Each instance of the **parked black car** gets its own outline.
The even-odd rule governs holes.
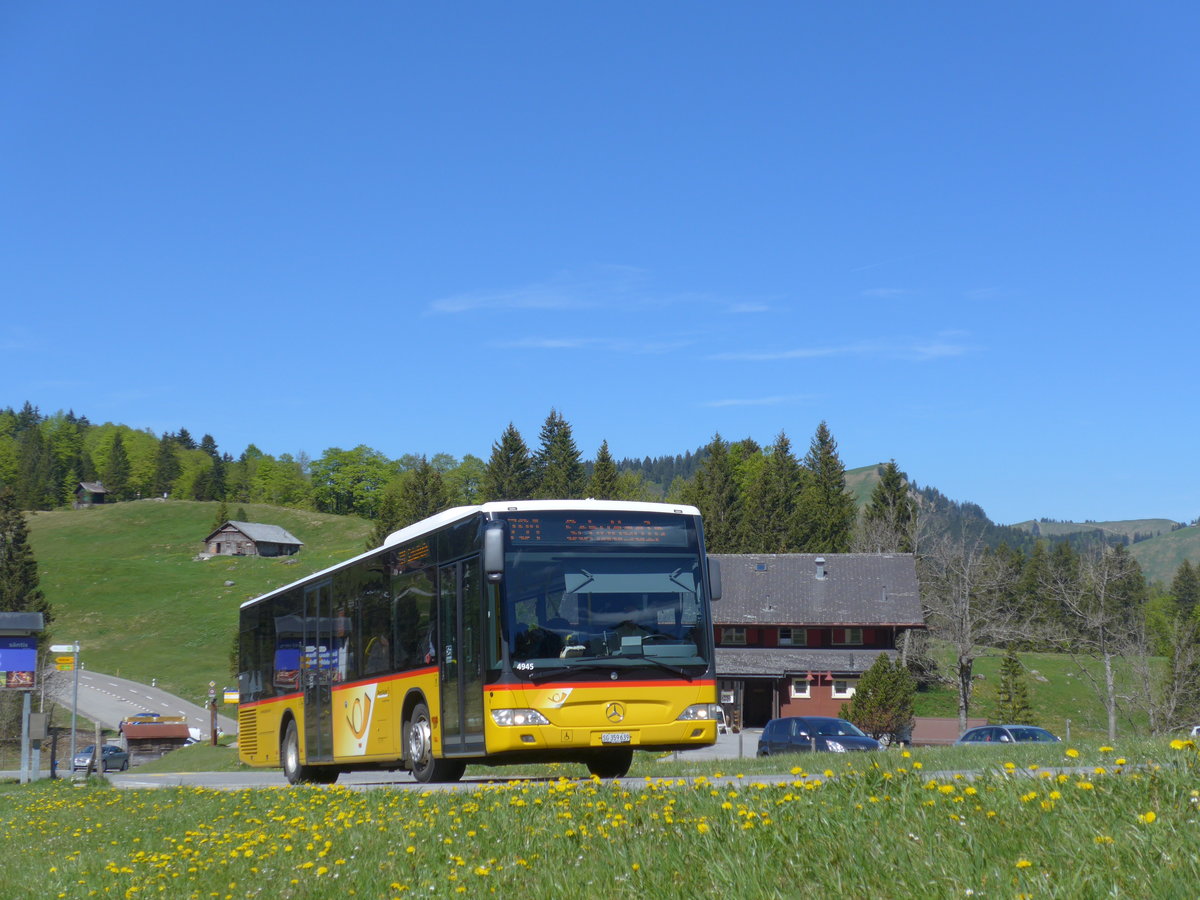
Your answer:
[[[814,716],[773,718],[766,725],[759,739],[757,755],[763,757],[784,753],[821,751],[840,752],[880,750],[883,746],[880,742],[870,737],[850,722],[839,718]]]
[[[112,745],[103,745],[101,751],[101,772],[107,772],[113,770],[126,771],[129,767],[129,753],[118,746]],[[94,745],[89,745],[75,754],[72,765],[73,771],[86,770],[91,762],[94,750]]]
[[[1044,728],[1026,725],[992,725],[973,728],[963,733],[955,743],[955,746],[977,746],[996,743],[1060,742],[1059,738]]]

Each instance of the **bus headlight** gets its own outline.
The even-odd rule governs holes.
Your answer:
[[[491,711],[492,718],[497,725],[508,726],[550,725],[549,720],[538,711],[526,708],[519,708],[515,709],[496,709]]]
[[[714,704],[707,703],[703,704],[694,704],[685,709],[678,717],[677,721],[709,721],[716,720],[718,716],[719,704]]]

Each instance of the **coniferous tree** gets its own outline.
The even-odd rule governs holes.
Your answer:
[[[176,451],[175,441],[170,435],[164,434],[160,440],[156,456],[152,488],[156,496],[164,496],[169,493],[175,480],[180,475],[181,467]]]
[[[867,546],[863,547],[871,552],[897,552],[908,553],[914,551],[914,528],[916,520],[916,505],[909,493],[907,483],[892,459],[880,469],[880,477],[862,517],[861,532]]]
[[[34,424],[21,433],[18,443],[19,465],[15,501],[21,508],[33,510],[50,509],[56,502],[58,485],[50,483],[53,467],[50,450],[43,436],[39,425]]]
[[[807,476],[798,504],[798,535],[802,538],[803,552],[830,553],[850,551],[857,512],[853,496],[846,490],[844,467],[837,452],[837,444],[823,420],[814,434],[805,461]]]
[[[191,450],[196,449],[197,445],[186,428],[181,428],[178,433],[174,438],[175,442],[184,450]]]
[[[540,432],[540,446],[534,457],[534,469],[537,482],[536,495],[542,498],[582,498],[586,489],[585,469],[573,437],[571,427],[562,415],[552,408]]]
[[[131,466],[121,434],[118,430],[113,435],[101,480],[109,494],[116,500],[123,500],[128,498],[129,482],[131,471]]]
[[[706,546],[709,552],[722,553],[736,552],[739,522],[739,502],[733,461],[730,455],[728,445],[718,433],[706,447],[707,454],[695,478],[683,492],[683,500],[697,507],[703,517]]]
[[[916,680],[907,668],[892,660],[888,654],[882,652],[861,677],[849,702],[842,705],[841,715],[878,740],[905,741],[910,739],[914,718],[914,698],[916,691]]]
[[[534,469],[527,445],[511,421],[499,440],[493,444],[491,456],[486,466],[482,487],[482,493],[484,501],[529,499],[533,496],[534,482]]]
[[[1186,558],[1178,568],[1171,584],[1171,593],[1181,611],[1186,615],[1192,615],[1200,602],[1200,574]]]
[[[803,470],[792,452],[790,441],[784,432],[780,432],[764,459],[764,463],[756,478],[749,483],[743,493],[739,521],[738,553],[788,553],[799,549],[794,543],[793,527],[795,522],[796,504],[803,485]]]
[[[0,492],[0,612],[42,612],[45,626],[49,625],[53,618],[51,607],[40,588],[37,563],[28,539],[28,532],[23,512],[18,508],[12,492],[6,489]]]
[[[1001,723],[1014,724],[1036,725],[1037,721],[1030,703],[1024,668],[1012,647],[1009,647],[1001,664],[999,678],[997,715]]]
[[[365,549],[369,550],[381,547],[389,535],[403,526],[400,492],[403,482],[400,478],[387,485],[380,502],[372,531],[367,540]]]
[[[597,453],[593,468],[588,496],[598,499],[617,499],[619,474],[617,467],[610,453],[606,439],[604,440]]]
[[[429,461],[425,456],[421,456],[413,469],[405,474],[398,496],[398,520],[402,527],[421,520],[449,507],[449,498],[440,472]]]
[[[210,532],[215,531],[231,519],[226,501],[222,499],[218,504],[213,522],[210,528]]]

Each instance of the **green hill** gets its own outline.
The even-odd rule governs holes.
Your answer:
[[[1180,564],[1186,559],[1194,565],[1200,565],[1200,527],[1192,526],[1159,535],[1154,538],[1133,544],[1130,548],[1131,553],[1138,561],[1147,578],[1169,584]]]
[[[1049,538],[1083,535],[1098,531],[1103,533],[1106,539],[1123,538],[1131,541],[1130,550],[1141,566],[1147,580],[1169,584],[1180,564],[1186,559],[1195,564],[1200,564],[1200,527],[1195,526],[1179,528],[1177,523],[1169,519],[1151,518],[1145,519],[1076,523],[1072,522],[1050,522],[1029,520],[1012,526],[1028,533]]]
[[[52,634],[54,642],[79,641],[85,667],[147,682],[156,677],[160,686],[188,699],[205,699],[210,681],[230,686],[229,659],[241,602],[360,553],[371,525],[362,519],[254,504],[242,505],[249,520],[283,526],[305,543],[299,555],[279,558],[235,557],[196,558],[212,528],[217,502],[143,500],[84,509],[30,513],[28,517],[31,542],[40,567],[41,585],[55,612]]]
[[[1046,537],[1055,537],[1099,531],[1111,537],[1125,537],[1132,541],[1139,537],[1169,533],[1179,524],[1169,519],[1154,518],[1148,519],[1079,523],[1073,522],[1024,521],[1011,527]]]
[[[879,470],[883,463],[846,470],[845,475],[846,488],[854,496],[856,504],[859,508],[866,506],[870,501],[871,495],[876,485],[880,481]]]

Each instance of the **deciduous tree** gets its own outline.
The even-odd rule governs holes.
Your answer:
[[[983,540],[982,530],[964,528],[941,536],[917,560],[926,621],[934,636],[946,642],[953,652],[951,681],[957,692],[960,731],[965,730],[971,706],[974,662],[987,646],[1006,642],[1019,633],[1022,622],[1020,612],[1004,599],[1018,572],[1011,570],[1009,557],[991,553]]]
[[[876,553],[895,552],[908,553],[913,552],[916,546],[917,522],[917,505],[909,493],[907,482],[893,459],[879,469],[880,478],[860,519],[857,544],[861,551]]]

